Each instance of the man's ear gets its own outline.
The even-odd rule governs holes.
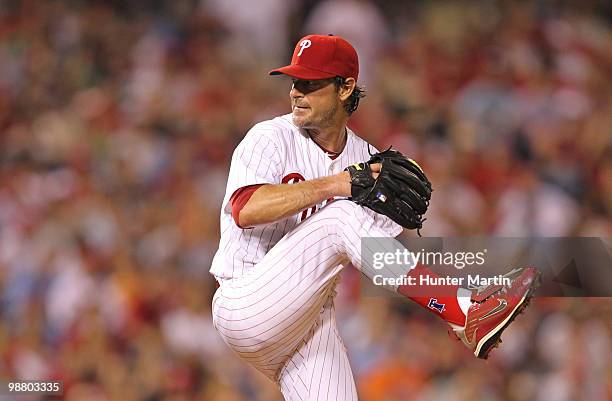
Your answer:
[[[350,77],[345,79],[343,84],[339,86],[339,92],[340,98],[342,102],[346,101],[348,99],[355,89],[356,85],[356,81],[354,78]]]

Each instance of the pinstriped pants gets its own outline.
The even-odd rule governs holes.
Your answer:
[[[339,271],[350,262],[371,278],[374,271],[370,266],[361,266],[361,237],[388,237],[392,235],[379,226],[375,219],[361,207],[348,200],[338,200],[327,205],[283,237],[266,255],[261,262],[242,277],[223,281],[213,297],[213,322],[223,339],[238,356],[256,368],[278,384],[286,401],[357,401],[355,384],[344,346],[337,330],[333,302]]]

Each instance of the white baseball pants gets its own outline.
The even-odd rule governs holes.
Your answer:
[[[259,264],[242,277],[222,281],[213,298],[213,323],[225,341],[239,356],[279,384],[286,401],[357,401],[355,384],[344,346],[337,330],[333,302],[338,274],[349,262],[371,278],[375,271],[371,266],[363,266],[361,258],[361,237],[395,237],[398,233],[387,232],[391,228],[383,228],[371,212],[347,200],[338,200],[327,205],[289,232],[270,250]]]

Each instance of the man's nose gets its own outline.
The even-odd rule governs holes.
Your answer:
[[[290,98],[295,98],[302,97],[305,95],[297,88],[296,88],[295,84],[293,84],[291,89],[289,95],[290,93]]]

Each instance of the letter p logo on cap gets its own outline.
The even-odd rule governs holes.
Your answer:
[[[300,48],[301,48],[298,54],[297,55],[298,57],[302,55],[302,54],[305,49],[310,47],[312,43],[311,42],[310,40],[306,39],[299,43]]]

